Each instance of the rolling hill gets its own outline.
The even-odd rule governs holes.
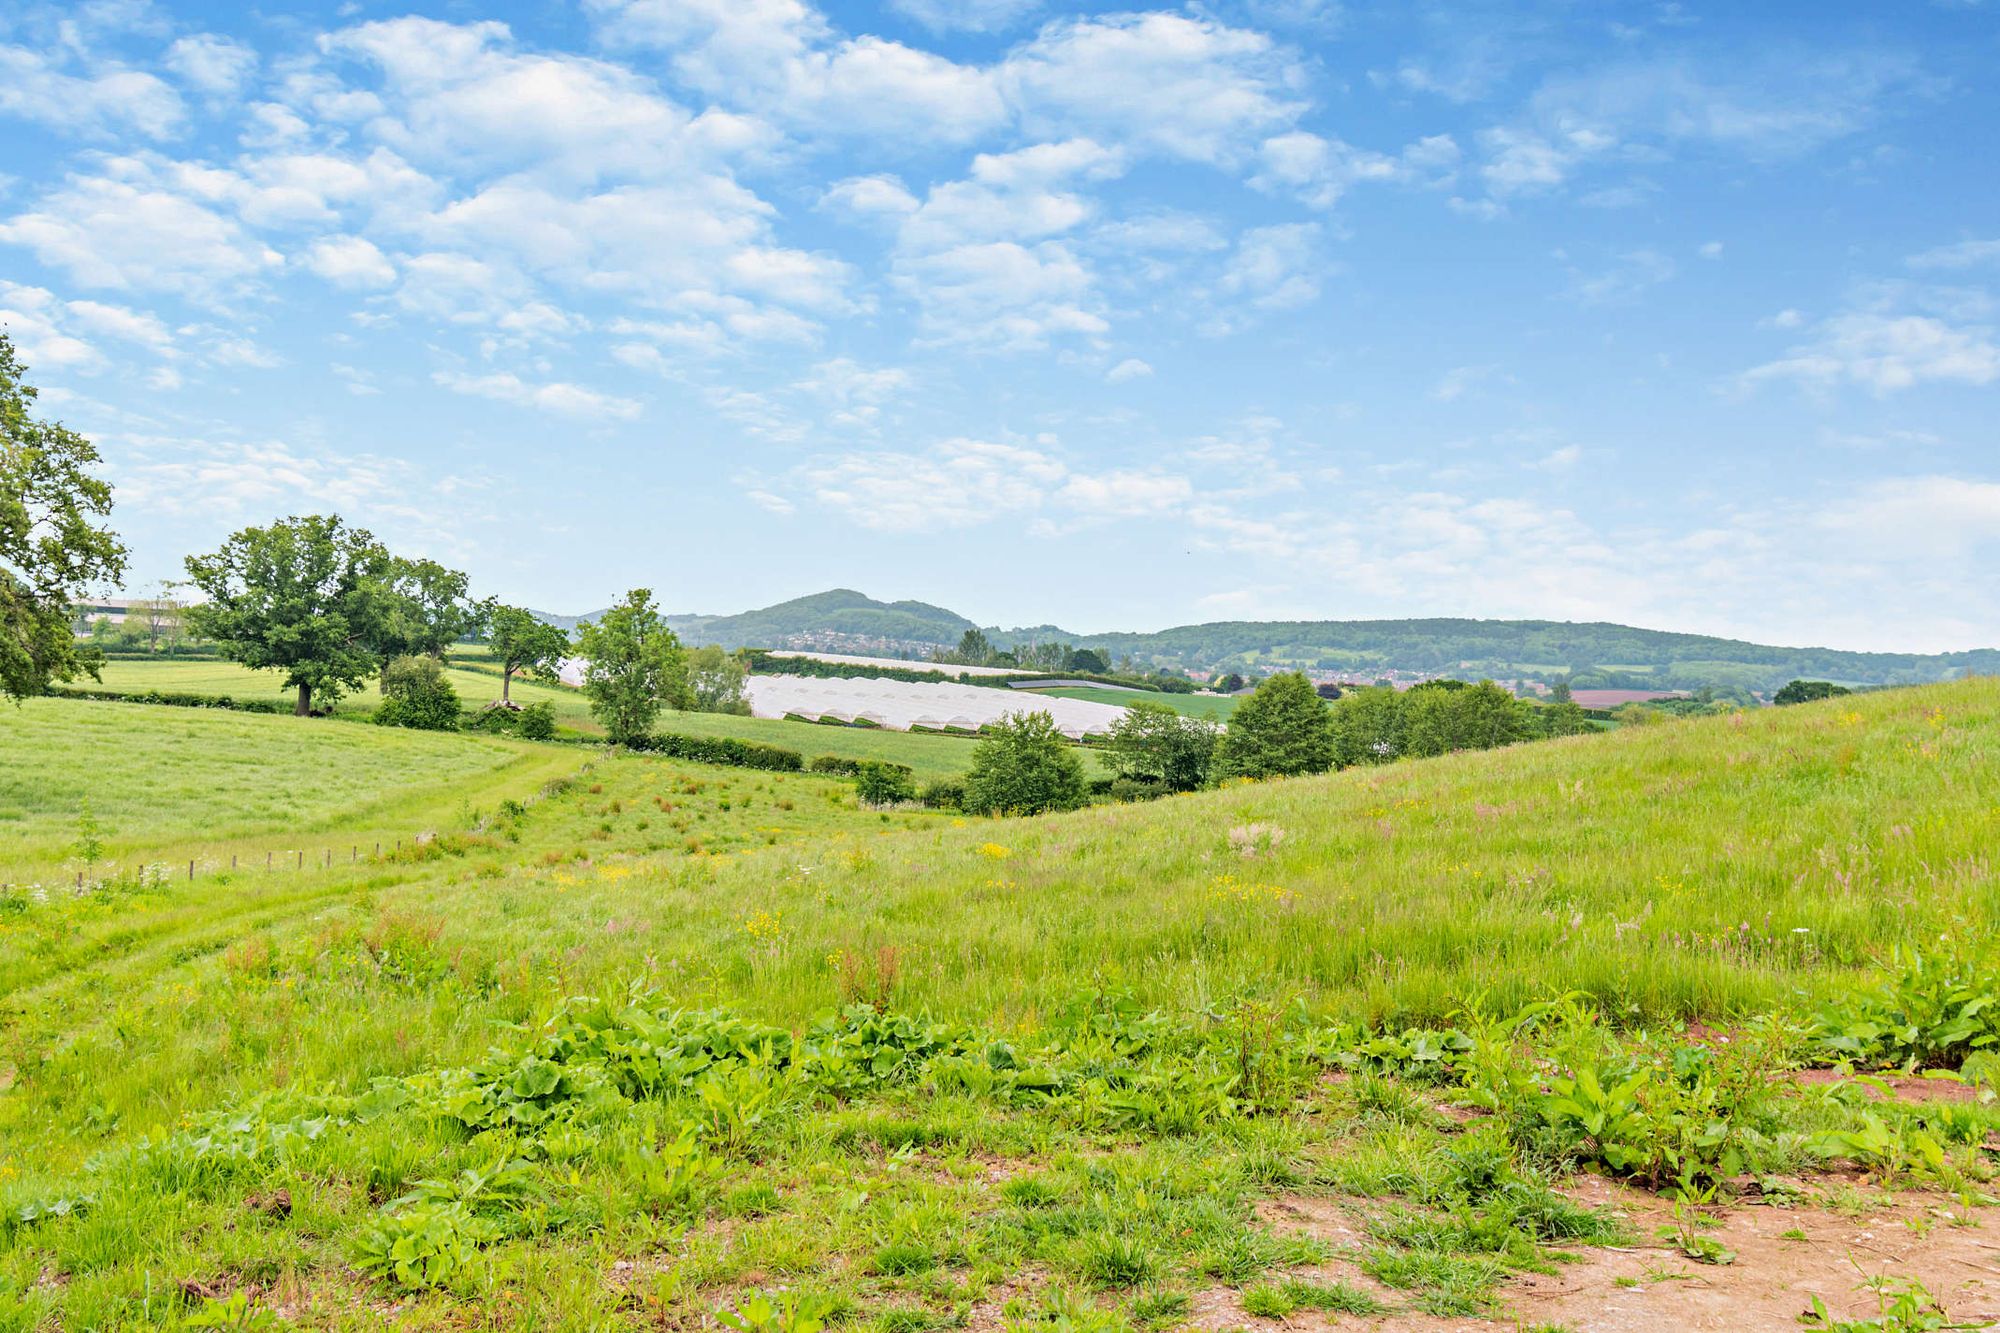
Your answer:
[[[1365,680],[1390,672],[1545,680],[1568,674],[1579,684],[1613,688],[1746,690],[1767,694],[1793,678],[1826,679],[1852,685],[1919,684],[2000,672],[2000,650],[1983,649],[1941,654],[1863,652],[1773,645],[1600,622],[1435,618],[1431,619],[1213,622],[1148,632],[1077,633],[1051,625],[1022,628],[983,627],[1000,648],[1050,639],[1096,647],[1147,666],[1199,670],[1313,669]],[[688,643],[872,652],[924,658],[933,647],[953,644],[977,622],[946,608],[918,601],[880,602],[852,589],[837,589],[734,615],[682,614],[667,619]],[[554,623],[572,626],[578,617],[545,616]]]

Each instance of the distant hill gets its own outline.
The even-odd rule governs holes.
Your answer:
[[[670,615],[667,622],[688,643],[714,643],[731,648],[747,646],[826,649],[909,646],[902,656],[919,649],[954,644],[974,622],[944,608],[917,601],[881,602],[849,589],[836,589],[736,615]]]
[[[1603,688],[1752,690],[1767,693],[1793,678],[1827,679],[1851,685],[1924,683],[1969,675],[2000,674],[2000,649],[1942,654],[1866,653],[1819,648],[1792,648],[1606,623],[1442,618],[1353,621],[1214,622],[1143,633],[1078,634],[1051,625],[1012,629],[983,627],[997,647],[1052,640],[1102,649],[1145,666],[1200,670],[1310,669],[1356,680],[1413,674],[1545,680],[1572,674],[1578,684]],[[955,644],[976,622],[948,609],[919,601],[880,602],[852,589],[837,589],[734,615],[671,615],[667,621],[686,642],[924,658],[935,647]],[[583,617],[542,616],[567,628]]]

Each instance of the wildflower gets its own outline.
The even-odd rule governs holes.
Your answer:
[[[762,941],[770,940],[775,941],[782,932],[781,915],[760,910],[744,920],[743,927],[753,940]]]
[[[981,844],[976,850],[978,854],[989,859],[1001,860],[1009,858],[1012,854],[1010,848],[991,842]]]

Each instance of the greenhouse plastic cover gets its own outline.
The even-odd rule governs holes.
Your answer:
[[[893,730],[957,728],[970,731],[1012,715],[1036,712],[1050,713],[1058,730],[1072,737],[1108,731],[1127,711],[1121,707],[1059,697],[1039,697],[1029,700],[1007,690],[958,684],[906,682],[876,678],[826,679],[784,675],[758,676],[748,679],[745,691],[756,717],[781,718],[787,715],[844,722],[865,721]]]

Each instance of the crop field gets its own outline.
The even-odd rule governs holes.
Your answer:
[[[1161,703],[1185,715],[1215,721],[1226,721],[1240,701],[1236,696],[1183,694],[1082,687],[1058,687],[1045,689],[1021,690],[1020,694],[1047,695],[1126,707],[1135,702]]]
[[[42,700],[0,719],[7,768],[84,768],[76,786],[7,785],[0,799],[45,862],[72,839],[55,888],[0,890],[0,1330],[149,1327],[851,1330],[1124,1333],[1175,1328],[1587,1328],[1619,1309],[1632,1327],[1781,1326],[1818,1299],[1834,1319],[1990,1309],[1970,1277],[1996,1185],[1988,1150],[2000,989],[1987,926],[2000,902],[2000,681],[1911,689],[1016,821],[858,807],[850,784],[584,751],[258,717]],[[384,851],[290,871],[227,864],[313,812],[385,832]],[[289,800],[228,822],[237,799],[195,780],[148,792],[145,774],[221,764],[246,747]],[[84,795],[115,853],[76,863]],[[196,878],[133,871],[199,838]]]
[[[910,767],[919,781],[962,776],[970,764],[972,742],[965,738],[731,715],[665,712],[657,729],[701,736],[722,736],[796,749],[809,759],[822,755],[897,763]],[[103,688],[127,691],[157,690],[239,698],[282,698],[275,673],[254,672],[230,662],[116,660],[104,664]],[[511,689],[513,699],[523,704],[551,702],[560,728],[582,735],[602,735],[579,690],[516,677]],[[486,670],[451,669],[446,674],[464,702],[473,705],[500,698],[500,679]],[[363,690],[343,698],[335,713],[351,719],[372,712],[381,701],[372,681]],[[1104,772],[1099,756],[1087,749],[1082,751],[1087,771],[1094,776]],[[466,653],[472,663],[483,664],[483,653]]]

